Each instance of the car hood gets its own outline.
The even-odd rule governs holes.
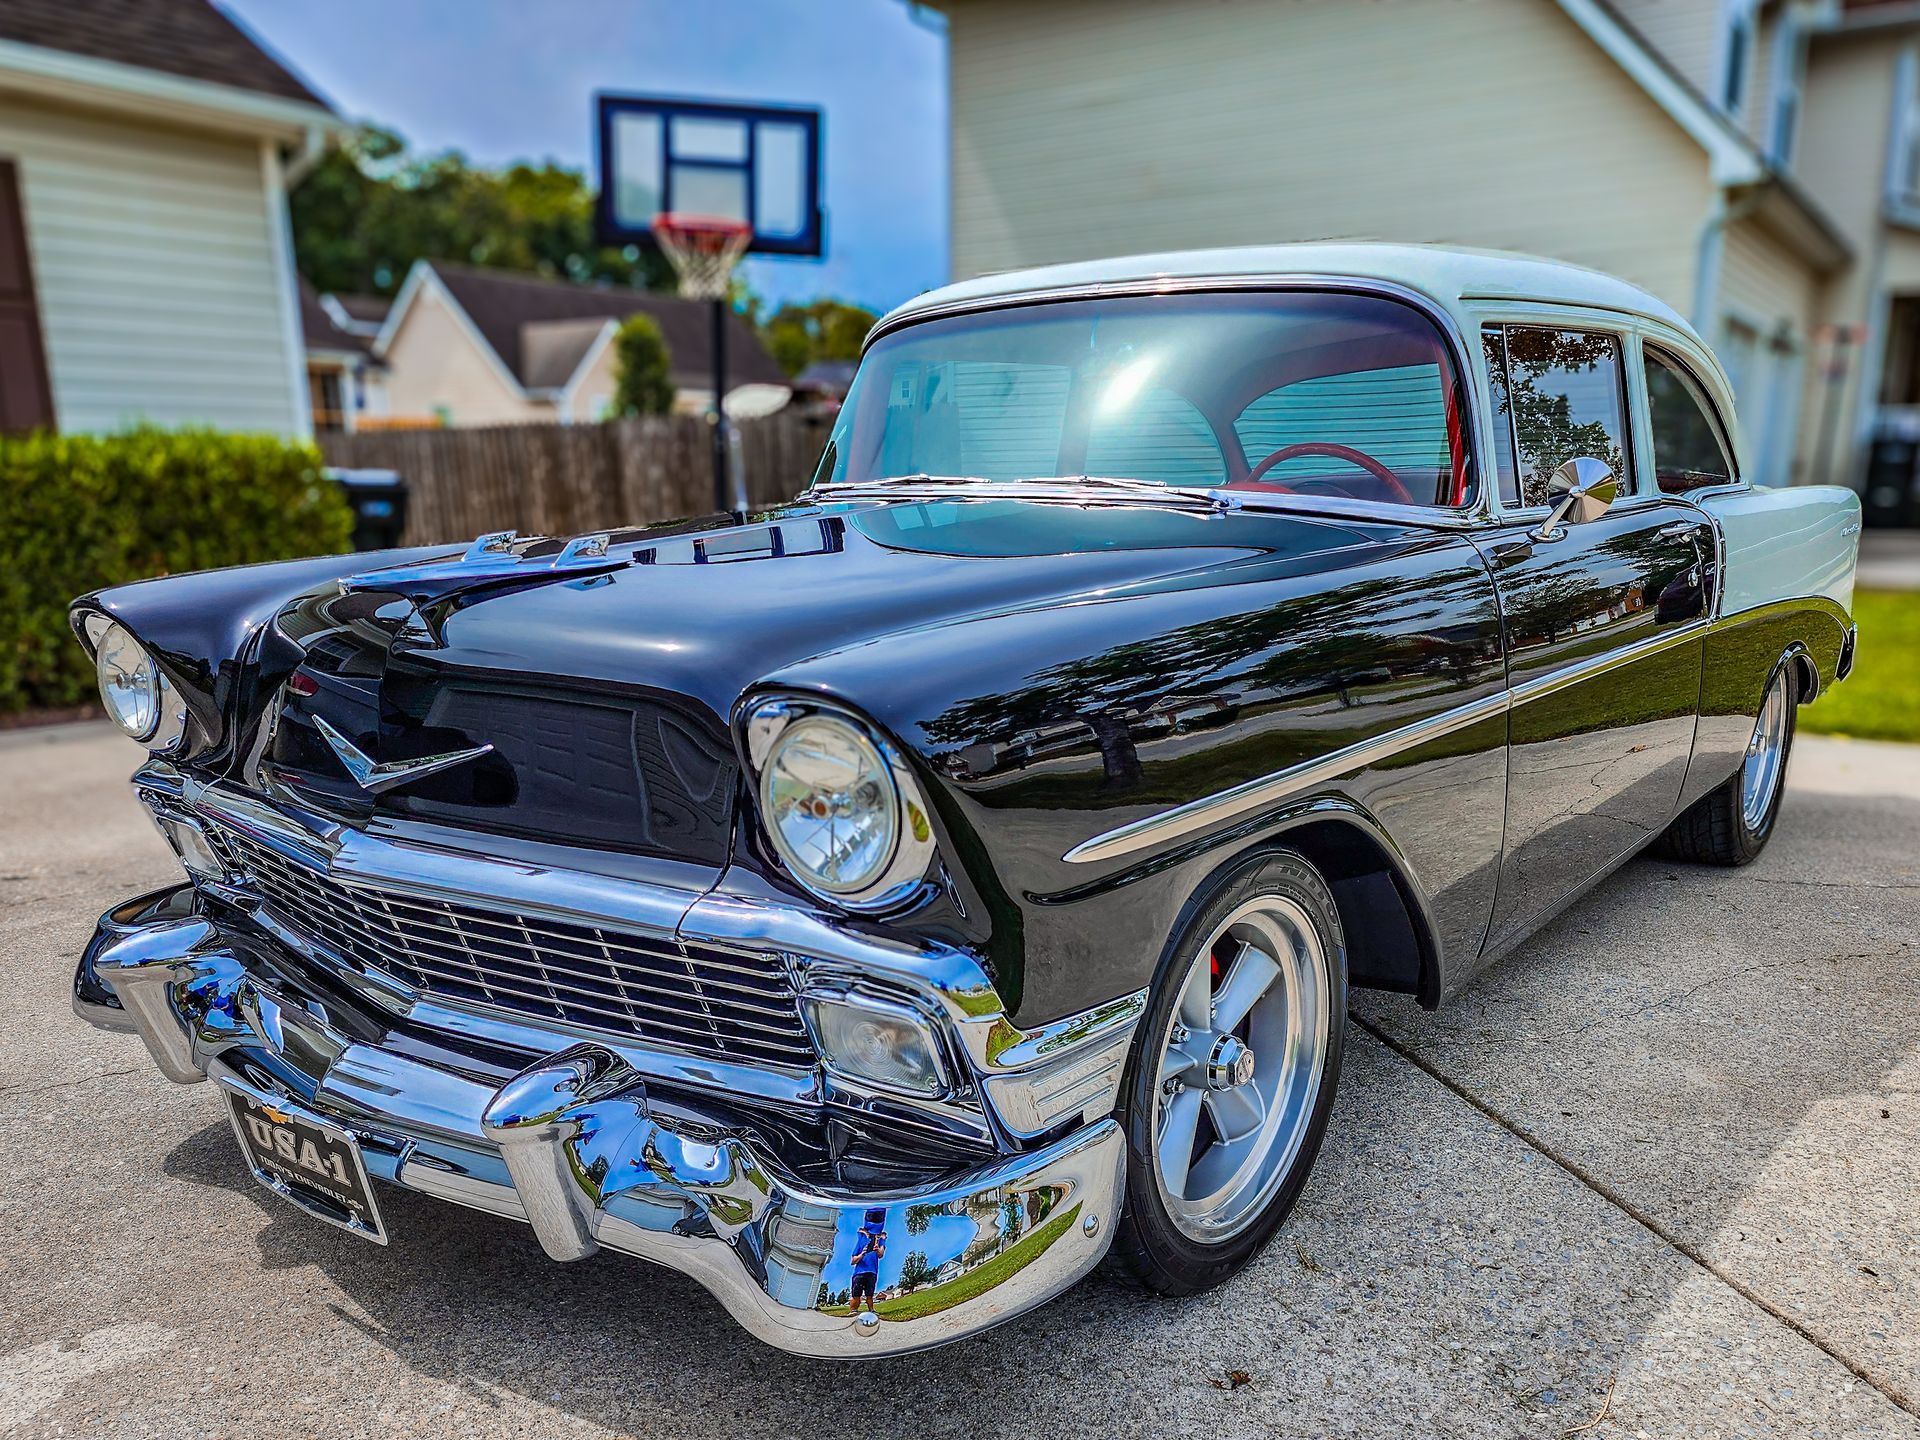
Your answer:
[[[594,574],[452,596],[437,623],[414,632],[395,648],[411,665],[467,675],[559,675],[584,686],[645,686],[684,697],[722,719],[761,678],[811,657],[907,632],[925,632],[925,663],[939,664],[939,627],[960,618],[1123,595],[1135,589],[1282,552],[1303,558],[1354,544],[1354,532],[1338,521],[1127,505],[1080,505],[1007,501],[918,501],[793,507],[742,523],[677,534],[635,545],[623,565]]]

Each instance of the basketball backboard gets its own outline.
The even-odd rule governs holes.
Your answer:
[[[817,257],[822,251],[820,111],[810,108],[603,94],[596,96],[599,182],[598,226],[603,244],[651,243],[654,217],[667,212],[713,216],[743,222],[752,228],[749,252]]]

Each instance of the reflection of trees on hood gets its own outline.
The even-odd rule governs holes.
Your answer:
[[[1432,637],[1389,632],[1418,630],[1446,616],[1449,575],[1404,576],[1387,574],[1347,581],[1264,604],[1249,595],[1250,608],[1117,645],[1034,673],[1004,692],[974,697],[954,704],[924,725],[924,734],[935,743],[963,746],[983,741],[1008,744],[1051,726],[1073,723],[1086,725],[1100,748],[1107,789],[1126,789],[1142,779],[1133,726],[1158,702],[1175,697],[1205,697],[1249,703],[1280,693],[1330,692],[1351,705],[1350,687],[1361,673],[1427,659]]]
[[[1603,460],[1617,477],[1626,475],[1624,457],[1616,441],[1617,417],[1612,427],[1604,421],[1574,422],[1569,397],[1556,385],[1541,389],[1540,381],[1550,374],[1592,374],[1605,365],[1618,367],[1617,345],[1612,336],[1597,333],[1514,327],[1506,330],[1507,382],[1503,411],[1511,414],[1520,460],[1531,468],[1520,477],[1524,504],[1540,504],[1548,502],[1547,486],[1555,469],[1567,460],[1587,456]]]

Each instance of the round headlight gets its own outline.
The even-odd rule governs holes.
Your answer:
[[[760,778],[760,805],[776,850],[804,883],[833,894],[856,892],[873,883],[893,861],[898,841],[900,802],[891,771],[873,741],[852,724],[832,716],[816,715],[797,720],[779,734],[765,760]]]
[[[161,715],[160,675],[151,656],[120,624],[110,624],[102,634],[96,649],[96,667],[101,698],[110,718],[128,735],[141,742],[153,737],[159,726]]]

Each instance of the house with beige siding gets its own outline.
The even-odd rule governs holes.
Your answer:
[[[1112,0],[937,0],[949,19],[953,268],[960,275],[1129,252],[1338,237],[1435,242],[1535,252],[1616,273],[1667,299],[1714,343],[1734,379],[1747,469],[1761,482],[1861,478],[1874,429],[1920,400],[1920,4],[1894,0]]]
[[[0,430],[110,431],[143,421],[306,435],[311,431],[310,391],[288,221],[287,188],[340,123],[320,97],[206,0],[5,0],[0,5]]]
[[[712,389],[711,311],[706,303],[610,286],[577,284],[520,273],[422,260],[411,268],[380,328],[372,353],[384,369],[379,400],[386,422],[458,426],[595,421],[604,418],[613,400],[616,366],[613,336],[627,316],[644,313],[655,321],[667,346],[677,409],[695,414],[709,407]],[[741,316],[728,311],[726,341],[728,394],[748,385],[786,388],[788,379]]]

